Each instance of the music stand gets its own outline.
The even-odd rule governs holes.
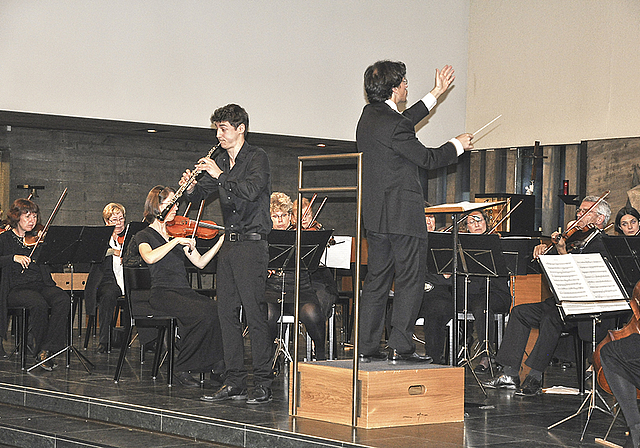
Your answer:
[[[507,201],[475,203],[471,203],[467,201],[450,204],[442,204],[424,208],[425,215],[426,214],[451,213],[453,225],[451,235],[453,236],[450,247],[452,247],[454,255],[458,252],[458,217],[460,213],[469,213],[473,211],[487,208],[507,203]],[[451,269],[452,281],[452,296],[454,304],[454,308],[457,314],[457,278],[458,256],[452,257],[453,264]],[[454,318],[455,330],[455,334],[459,334],[458,320]],[[454,353],[457,353],[458,338],[456,336],[454,343]],[[455,359],[453,355],[450,356],[450,365],[455,365]]]
[[[277,271],[282,277],[280,308],[279,331],[272,369],[281,354],[292,363],[292,358],[284,341],[284,324],[283,320],[285,295],[285,271],[294,271],[296,259],[295,255],[296,237],[296,231],[273,230],[268,234],[269,256],[268,269]],[[333,230],[323,230],[319,231],[303,231],[301,237],[301,270],[312,271],[317,269],[322,255]]]
[[[70,368],[70,352],[74,353],[87,372],[91,373],[90,368],[96,367],[72,345],[73,325],[73,305],[74,301],[73,286],[73,263],[94,263],[103,261],[108,247],[108,242],[113,232],[113,226],[50,226],[37,258],[38,263],[52,265],[65,265],[70,267],[71,273],[71,291],[70,298],[71,302],[69,320],[68,346],[34,365],[26,370],[29,372],[47,361],[56,357],[64,352],[67,352],[67,368]]]
[[[628,237],[607,237],[602,239],[609,255],[608,259],[613,266],[615,273],[617,273],[622,284],[629,295],[631,295],[634,287],[640,278],[640,238],[636,237]]]
[[[463,307],[464,325],[464,343],[457,356],[459,365],[468,367],[484,393],[486,394],[482,385],[470,364],[475,359],[479,357],[485,352],[488,358],[491,353],[488,337],[489,321],[489,285],[491,277],[507,276],[508,273],[502,252],[501,242],[499,236],[494,234],[490,235],[470,234],[465,233],[459,235],[459,246],[457,251],[458,265],[462,267],[461,274],[465,276],[465,287]],[[467,338],[468,290],[467,292],[468,279],[473,276],[486,278],[485,329],[483,346],[470,359]],[[429,237],[430,255],[428,261],[429,272],[439,274],[452,273],[453,261],[453,251],[450,247],[451,234],[430,232]],[[457,316],[457,300],[454,314]]]

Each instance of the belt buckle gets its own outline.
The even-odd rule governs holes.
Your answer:
[[[229,234],[229,241],[231,242],[235,242],[239,241],[239,234],[234,232]]]

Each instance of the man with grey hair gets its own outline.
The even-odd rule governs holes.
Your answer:
[[[565,327],[553,296],[542,302],[517,305],[512,310],[501,346],[496,357],[496,362],[504,367],[502,373],[484,384],[487,388],[516,389],[515,394],[521,396],[536,396],[542,392],[542,375],[552,358],[561,333]],[[591,238],[585,238],[585,242],[574,245],[568,250],[567,242],[558,231],[550,236],[554,242],[553,254],[582,253],[607,253],[602,240],[603,231],[612,213],[609,204],[604,200],[591,210],[589,209],[600,199],[595,196],[586,196],[576,212],[577,225],[587,229],[591,223],[596,229]],[[531,329],[539,329],[539,336],[525,363],[531,370],[520,386],[519,371]],[[591,321],[584,320],[577,324],[581,340],[591,340]],[[598,339],[602,339],[612,324],[608,318],[598,325]],[[535,258],[544,253],[547,247],[544,243],[535,247],[533,253]]]

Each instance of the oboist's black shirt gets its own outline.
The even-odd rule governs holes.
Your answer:
[[[230,163],[228,153],[224,151],[214,159],[217,164],[223,172],[216,180],[206,172],[198,181],[193,192],[188,197],[193,202],[198,202],[217,192],[220,201],[226,232],[235,232],[240,234],[255,233],[266,235],[270,232],[272,225],[269,210],[269,204],[271,191],[269,162],[266,152],[261,148],[249,145],[246,141],[238,153],[234,167],[230,170]]]

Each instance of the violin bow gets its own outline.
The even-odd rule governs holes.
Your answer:
[[[200,222],[203,209],[205,204],[205,200],[202,200],[200,205],[195,223],[193,232],[191,238],[195,240],[195,238]],[[193,252],[189,249],[189,253]]]
[[[315,214],[312,218],[310,222],[309,226],[315,222],[322,209],[326,202],[328,198],[326,197],[325,197],[319,207]]]
[[[29,258],[32,258],[34,253],[37,248],[39,244],[44,238],[49,228],[51,223],[56,215],[62,203],[66,196],[68,190],[67,186],[62,193],[47,222],[42,230],[39,235],[29,255]],[[24,269],[21,271],[24,272]]]
[[[513,208],[509,210],[501,220],[493,226],[489,232],[486,233],[491,234],[512,214],[523,202],[521,199]]]

